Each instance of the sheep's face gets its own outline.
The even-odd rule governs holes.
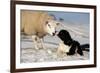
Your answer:
[[[45,29],[46,33],[52,35],[53,37],[56,33],[56,29],[59,24],[58,22],[54,21],[46,21],[46,25]]]

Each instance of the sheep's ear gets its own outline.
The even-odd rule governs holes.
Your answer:
[[[56,23],[57,26],[61,24],[60,23]]]

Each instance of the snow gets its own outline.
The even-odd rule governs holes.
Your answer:
[[[57,49],[59,45],[60,41],[60,39],[56,36],[45,36],[44,39],[44,44],[46,48],[47,49],[35,49],[34,46],[33,42],[31,38],[31,36],[29,36],[21,35],[21,54],[20,58],[21,56],[20,60],[21,58],[21,63],[26,63],[41,62],[48,62],[61,61],[65,61],[80,60],[88,60],[89,58],[89,52],[84,51],[84,56],[80,56],[77,54],[76,54],[72,56],[67,56],[66,53],[60,54],[57,53]],[[65,29],[70,32],[71,35],[73,39],[74,39],[80,42],[80,44],[84,44],[89,43],[89,28],[85,25],[77,25],[79,24],[73,25],[65,23],[63,23],[64,27],[60,27],[57,29],[58,31],[62,29]]]

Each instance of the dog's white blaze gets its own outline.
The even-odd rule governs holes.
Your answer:
[[[69,52],[70,48],[70,46],[64,45],[65,52]]]
[[[66,52],[64,53],[69,52],[70,46],[65,45],[62,41],[59,45],[58,50],[58,51],[62,52]]]

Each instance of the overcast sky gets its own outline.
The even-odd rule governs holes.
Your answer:
[[[50,14],[56,15],[54,16],[58,19],[56,20],[59,20],[59,18],[63,18],[65,22],[69,22],[77,24],[77,23],[80,24],[84,24],[89,25],[90,20],[89,22],[90,18],[89,19],[90,15],[89,13],[84,13],[80,12],[82,13],[78,12],[47,12]]]

